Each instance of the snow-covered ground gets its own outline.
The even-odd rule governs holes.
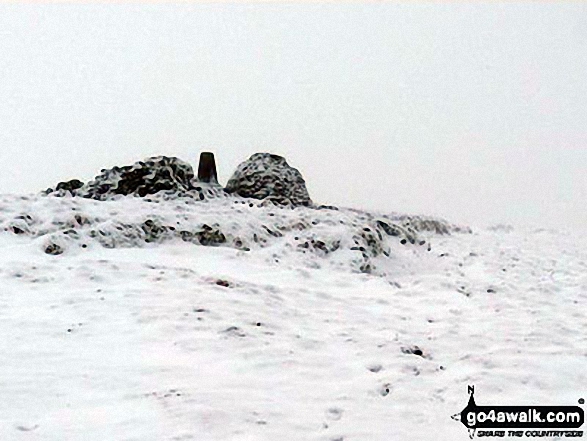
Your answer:
[[[439,234],[432,225],[419,223],[416,241],[401,244],[405,231],[400,216],[381,216],[342,210],[283,209],[222,199],[196,203],[185,201],[146,201],[133,197],[103,202],[74,198],[2,196],[0,206],[0,292],[0,440],[227,440],[231,441],[278,440],[361,441],[469,439],[465,427],[449,418],[467,404],[467,385],[475,385],[477,404],[574,405],[587,395],[587,238],[551,230],[473,229],[473,233],[447,226],[451,234]],[[147,219],[193,232],[204,223],[225,232],[226,242],[220,246],[202,246],[164,230],[145,243],[145,229],[139,228]],[[371,229],[378,219],[390,223],[396,218],[403,234],[380,237],[375,245],[355,231],[364,222]],[[60,255],[45,254],[49,242],[60,244]],[[365,270],[365,258],[373,268]]]

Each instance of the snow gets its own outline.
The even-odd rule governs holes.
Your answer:
[[[0,235],[0,382],[0,440],[311,440],[328,441],[447,440],[468,439],[465,427],[449,418],[467,405],[466,385],[475,384],[477,404],[573,405],[584,396],[587,377],[587,250],[585,237],[561,231],[512,229],[506,226],[468,230],[447,225],[451,234],[440,234],[429,229],[415,231],[428,245],[400,244],[399,237],[385,236],[379,244],[390,255],[368,255],[377,270],[364,272],[356,264],[360,251],[350,250],[357,225],[373,225],[376,219],[395,220],[401,227],[400,217],[343,210],[285,209],[244,204],[228,199],[185,204],[182,200],[150,202],[130,197],[104,202],[75,198],[3,196],[0,200],[0,224],[7,230]],[[203,223],[217,224],[229,240],[221,246],[202,246],[170,236],[146,244],[140,228],[135,236],[122,235],[115,225],[140,225],[146,218],[192,230]],[[326,254],[295,246],[295,235],[341,241],[340,249]],[[308,225],[303,230],[283,229],[281,238],[260,232],[267,242],[259,245],[250,238],[264,226],[290,226],[300,221]],[[57,256],[43,253],[47,240],[62,240],[65,252]],[[16,235],[8,229],[17,219],[28,232]],[[68,225],[74,213],[89,219],[84,225]],[[112,225],[109,235],[89,236],[90,229],[105,230]],[[230,245],[237,234],[244,240],[243,248]],[[67,239],[59,239],[68,228],[77,231]]]

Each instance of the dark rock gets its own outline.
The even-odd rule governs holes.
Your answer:
[[[56,191],[61,191],[59,190],[68,191],[72,194],[75,194],[76,190],[77,190],[82,187],[83,187],[84,183],[82,181],[75,179],[67,181],[58,183],[56,187]]]
[[[373,271],[373,268],[371,264],[367,263],[363,263],[359,268],[360,272],[364,273],[369,274]]]
[[[206,246],[217,246],[223,244],[227,241],[225,236],[218,228],[214,228],[204,224],[202,227],[202,229],[194,234],[200,244]]]
[[[183,230],[179,232],[179,234],[183,241],[190,242],[191,242],[194,235],[192,232],[184,230]]]
[[[170,231],[172,227],[165,226],[161,225],[155,221],[148,219],[141,226],[141,228],[145,234],[145,242],[155,242],[161,239]]]
[[[266,199],[278,205],[303,206],[311,206],[312,202],[307,191],[305,182],[300,172],[296,169],[289,166],[283,157],[267,153],[257,153],[238,166],[236,171],[228,182],[225,190],[229,193],[234,193],[242,197],[247,197],[257,199]]]
[[[54,243],[50,243],[45,249],[44,251],[46,254],[55,255],[59,255],[63,253],[64,249],[60,246]]]
[[[89,219],[87,217],[77,214],[74,217],[75,222],[80,226],[89,225],[90,223]]]
[[[424,354],[423,350],[417,346],[412,346],[414,347],[402,347],[401,350],[404,354],[411,354],[419,356],[425,358],[429,358],[428,356]]]

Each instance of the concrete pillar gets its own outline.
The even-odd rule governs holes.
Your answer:
[[[216,166],[215,161],[214,154],[210,152],[201,152],[199,162],[198,173],[197,178],[199,182],[214,184],[218,184]]]

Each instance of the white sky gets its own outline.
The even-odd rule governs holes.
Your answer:
[[[91,179],[102,168],[128,164],[152,155],[178,156],[196,166],[200,150],[215,151],[223,184],[239,162],[258,150],[282,154],[305,176],[311,196],[317,202],[375,209],[442,215],[450,220],[478,225],[501,222],[523,225],[587,227],[587,4],[581,3],[553,4],[392,4],[126,5],[0,5],[0,192],[34,192],[70,178]]]

